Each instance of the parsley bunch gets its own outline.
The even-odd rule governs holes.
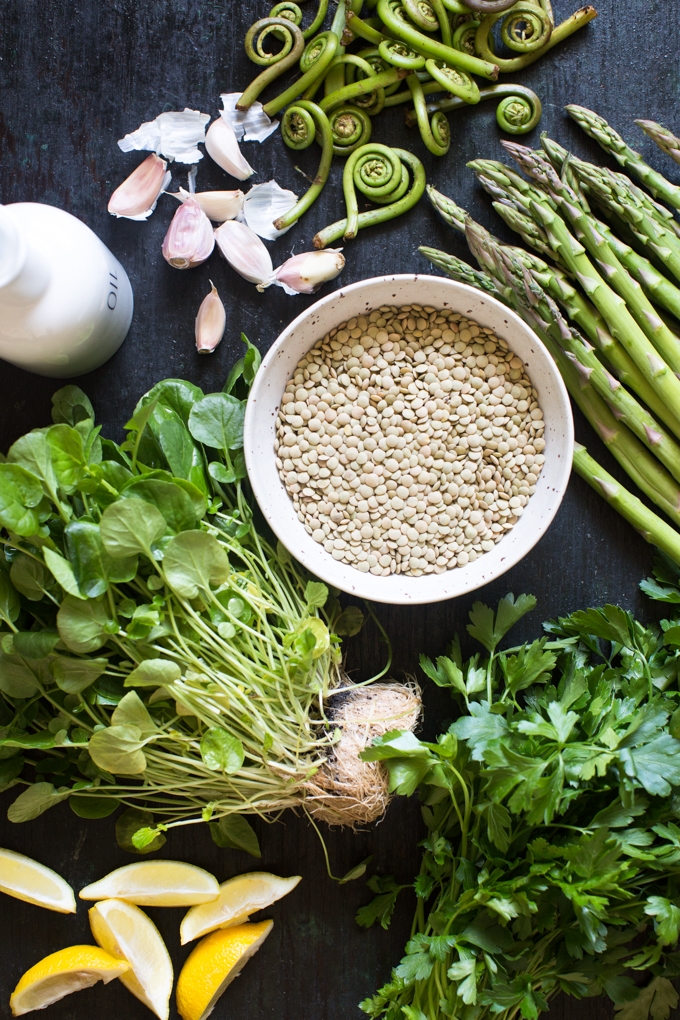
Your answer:
[[[467,630],[486,649],[464,662],[457,639],[445,657],[420,659],[423,670],[437,685],[449,688],[458,718],[433,744],[418,740],[413,734],[393,732],[374,742],[364,757],[385,762],[395,792],[419,795],[427,832],[420,871],[413,885],[418,902],[405,955],[384,987],[360,1006],[370,1017],[392,1020],[483,1020],[488,1017],[536,1019],[560,990],[578,998],[606,993],[616,1006],[618,1020],[663,1020],[679,999],[670,980],[680,974],[680,953],[675,951],[680,931],[680,715],[678,685],[680,619],[647,628],[618,606],[589,609],[544,625],[546,636],[517,648],[497,651],[503,636],[536,602],[531,596],[505,597],[495,611],[480,603],[474,605]],[[368,884],[378,896],[356,916],[359,924],[388,926],[400,888],[391,878],[374,877]],[[664,562],[661,577],[645,584],[668,601],[680,601],[678,569]]]

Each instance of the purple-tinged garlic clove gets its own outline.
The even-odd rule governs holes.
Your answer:
[[[292,257],[275,270],[273,282],[279,285],[289,294],[310,294],[316,291],[325,283],[337,277],[345,265],[345,259],[342,253],[342,249],[334,249],[328,248],[323,250],[300,253]]]
[[[223,337],[226,325],[226,312],[217,290],[211,280],[211,291],[204,299],[201,304],[195,322],[195,328],[196,346],[198,353],[205,354],[213,353]]]
[[[108,205],[108,212],[114,216],[136,220],[146,220],[155,208],[158,198],[170,181],[171,175],[167,168],[167,163],[156,154],[152,154],[141,163],[111,195]]]
[[[169,227],[162,246],[163,256],[170,265],[179,269],[188,269],[199,265],[205,261],[213,251],[215,239],[210,221],[193,197],[189,197],[176,211]]]

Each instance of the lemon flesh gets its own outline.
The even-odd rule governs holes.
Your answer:
[[[0,891],[23,901],[63,913],[76,913],[76,905],[73,891],[69,884],[51,869],[28,857],[10,850],[0,849]]]
[[[90,927],[97,943],[113,957],[126,961],[131,969],[120,975],[121,982],[141,1001],[162,1020],[169,1020],[169,1003],[173,982],[173,970],[171,960],[164,942],[156,926],[146,914],[136,906],[118,899],[109,899],[98,903],[89,910]]]
[[[203,869],[186,863],[173,861],[154,860],[130,864],[115,870],[100,880],[82,889],[79,894],[80,898],[87,900],[119,899],[142,906],[190,906],[215,900],[219,895],[219,886],[215,877]]]
[[[129,969],[125,961],[117,959],[96,946],[76,945],[61,950],[46,957],[34,965],[22,976],[10,998],[10,1005],[13,1015],[17,1016],[46,1007],[75,991],[92,986],[100,980],[106,983],[120,976]]]
[[[178,978],[176,997],[178,1011],[183,1020],[206,1020],[220,997],[228,986],[239,973],[245,964],[258,950],[272,929],[274,922],[270,920],[252,924],[247,924],[214,931],[199,942],[187,959]]]
[[[266,908],[292,891],[301,880],[300,876],[284,878],[266,872],[253,872],[231,878],[220,885],[220,893],[217,899],[212,902],[192,907],[185,916],[180,927],[181,944],[183,945],[216,929],[239,925],[248,920],[250,914]]]

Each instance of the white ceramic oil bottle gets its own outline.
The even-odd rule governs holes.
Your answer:
[[[40,375],[61,378],[82,375],[100,366],[118,350],[129,330],[133,309],[133,294],[128,277],[121,265],[91,229],[73,215],[50,205],[35,203],[14,203],[0,207],[0,358]]]

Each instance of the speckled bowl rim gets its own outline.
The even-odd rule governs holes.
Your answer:
[[[517,564],[536,544],[549,528],[567,489],[573,454],[573,422],[568,394],[553,359],[533,331],[512,311],[489,295],[449,279],[425,275],[397,274],[359,281],[326,295],[295,318],[281,333],[267,353],[253,384],[245,413],[244,450],[250,483],[260,508],[275,535],[302,565],[323,581],[347,593],[378,602],[396,604],[426,604],[458,597],[488,584]],[[280,479],[274,460],[275,424],[281,397],[299,359],[322,337],[341,322],[385,304],[401,305],[415,303],[457,311],[495,330],[522,359],[539,396],[545,422],[545,465],[523,515],[500,543],[472,563],[440,573],[413,577],[404,575],[374,576],[336,560],[307,534]]]

